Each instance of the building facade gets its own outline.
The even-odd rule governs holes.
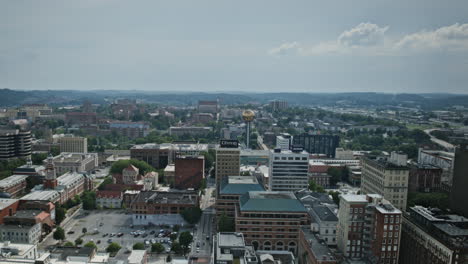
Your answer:
[[[204,173],[205,169],[205,161],[204,156],[178,156],[175,160],[175,172],[174,187],[178,189],[188,189],[190,188],[195,189],[199,189],[201,185],[202,181],[205,177]]]
[[[232,176],[236,176],[240,175],[240,150],[236,145],[235,147],[219,146],[216,150],[216,164],[215,168],[216,180],[216,186],[220,186],[221,182],[225,177]],[[219,187],[218,190],[219,192]]]
[[[134,145],[130,150],[130,155],[131,159],[135,159],[139,160],[144,161],[153,167],[157,169],[163,169],[169,164],[173,162],[173,158],[174,154],[173,149],[170,144],[158,144],[148,143],[150,144]]]
[[[63,152],[88,153],[87,137],[79,137],[71,135],[66,135],[66,136],[59,138],[60,151]]]
[[[409,168],[407,165],[407,159],[405,154],[399,154],[395,152],[392,152],[390,158],[375,158],[363,157],[362,162],[361,189],[363,193],[380,194],[393,205],[403,211],[406,210],[409,176]]]
[[[288,150],[284,151],[280,149],[270,150],[269,167],[269,190],[274,191],[295,191],[307,188],[309,184],[309,178],[308,174],[309,170],[309,159],[308,161],[309,154],[304,151],[294,151]]]
[[[464,216],[468,217],[468,206],[461,201],[468,201],[468,193],[466,189],[468,185],[468,144],[462,144],[456,148],[454,161],[453,172],[453,179],[451,188],[450,193],[450,208],[454,211]]]
[[[148,123],[142,122],[134,122],[124,121],[121,121],[117,122],[110,122],[109,127],[110,131],[126,137],[134,139],[138,138],[142,138],[147,136],[150,128]]]
[[[1,180],[0,181],[0,193],[7,193],[12,197],[17,197],[24,193],[27,184],[26,179],[29,177],[25,175],[13,175]]]
[[[92,171],[98,167],[98,157],[97,153],[62,153],[57,156],[53,157],[53,161],[54,165],[57,175],[61,175],[68,172],[88,172],[88,173]]]
[[[11,130],[0,130],[0,160],[7,160],[16,158],[20,158],[27,159],[31,157],[31,151],[32,147],[31,138],[31,131],[22,131],[13,129]]]
[[[250,191],[263,191],[265,190],[255,177],[251,176],[231,176],[223,178],[221,184],[219,194],[216,200],[216,212],[218,217],[224,214],[228,217],[233,218],[235,217],[235,209],[239,202],[239,198],[244,194]]]
[[[318,135],[306,134],[298,135],[293,137],[293,145],[299,145],[303,146],[304,150],[312,154],[324,154],[331,159],[335,157],[336,148],[340,146],[339,145],[340,138],[336,135],[324,135],[316,134]]]

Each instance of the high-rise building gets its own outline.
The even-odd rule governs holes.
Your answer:
[[[32,145],[31,140],[31,131],[21,131],[17,129],[12,129],[10,130],[0,130],[0,160],[7,160],[17,158],[22,158],[26,159],[31,157],[31,149]]]
[[[450,195],[450,205],[451,209],[467,217],[468,217],[468,206],[462,201],[468,201],[468,194],[467,190],[468,184],[468,144],[462,144],[456,148],[454,161],[453,172],[453,177]]]
[[[217,188],[219,188],[223,179],[224,178],[230,176],[240,176],[240,149],[238,146],[238,140],[221,140],[219,147],[216,148],[216,184]]]
[[[276,148],[278,148],[282,150],[290,150],[292,144],[293,138],[290,134],[286,133],[284,133],[282,134],[277,136],[276,139]]]
[[[88,152],[87,139],[86,137],[79,137],[71,135],[65,135],[64,137],[60,137],[59,139],[60,149],[61,152],[71,152],[82,153],[86,153]]]
[[[190,189],[188,188],[198,189],[201,183],[204,178],[205,161],[204,156],[181,156],[176,157],[175,162],[175,172],[174,187],[178,189]]]
[[[305,150],[311,154],[324,154],[330,158],[335,158],[336,149],[339,145],[340,138],[336,135],[331,135],[309,134],[302,134],[300,135],[294,136],[293,141],[293,145],[301,145]]]
[[[270,150],[269,167],[269,190],[274,191],[297,191],[303,189],[308,188],[309,182],[308,172],[309,170],[309,154],[301,149],[295,150],[287,150],[276,149]]]
[[[407,158],[406,154],[400,154],[392,151],[390,158],[377,157],[379,158],[363,157],[362,162],[361,189],[364,194],[368,193],[381,195],[396,207],[404,211],[406,210],[407,196],[408,192],[409,168],[407,165]]]
[[[141,138],[147,136],[149,132],[150,127],[148,123],[142,122],[118,121],[117,121],[109,123],[109,127],[111,131],[123,136],[134,139],[137,138]]]
[[[135,145],[130,149],[130,153],[131,159],[135,159],[139,160],[144,161],[153,167],[157,169],[164,169],[168,164],[172,163],[173,159],[173,147],[169,144],[161,144],[147,143],[149,144]]]
[[[269,105],[272,109],[274,111],[287,109],[288,107],[288,102],[283,100],[273,100],[269,102]]]
[[[215,101],[199,101],[198,104],[198,112],[201,113],[211,113],[216,114],[218,111],[218,102],[217,100]]]
[[[337,245],[339,250],[343,253],[346,258],[360,260],[366,259],[371,263],[398,263],[399,250],[400,246],[400,237],[402,218],[402,212],[394,207],[380,195],[373,194],[367,195],[353,195],[349,194],[340,196],[340,205],[338,213]]]
[[[409,207],[409,213],[404,215],[403,220],[401,238],[401,251],[399,261],[400,264],[424,264],[428,263],[441,264],[455,264],[468,263],[468,219],[459,215],[450,214],[446,214],[441,210],[437,208],[427,208],[420,206]]]

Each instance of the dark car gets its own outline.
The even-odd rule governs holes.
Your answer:
[[[153,229],[150,233],[151,235],[156,233],[155,232]]]
[[[72,231],[68,231],[67,234],[74,234],[76,232]]]
[[[117,237],[121,237],[125,234],[122,233],[119,233],[118,232]]]
[[[100,244],[101,242],[101,240],[97,240],[97,244]]]

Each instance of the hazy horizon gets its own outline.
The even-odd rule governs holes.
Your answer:
[[[0,87],[16,90],[114,90],[129,91],[233,93],[252,92],[275,92],[337,93],[350,92],[415,93],[439,93],[468,94],[468,2],[460,0],[446,2],[433,0],[395,1],[360,0],[356,1],[244,1],[228,2],[211,0],[194,2],[158,1],[87,0],[68,2],[43,0],[45,1],[9,1],[0,3]]]

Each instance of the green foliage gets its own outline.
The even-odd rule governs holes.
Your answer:
[[[105,186],[109,184],[112,184],[113,182],[113,178],[111,176],[107,176],[109,177],[106,177],[102,183],[98,186],[98,190],[104,190]]]
[[[183,250],[181,245],[179,245],[181,244],[177,242],[173,242],[171,248],[171,250],[175,252],[177,254],[181,254]]]
[[[223,213],[220,217],[218,221],[218,231],[221,232],[234,232],[235,230],[235,223],[233,218],[227,217],[227,215]]]
[[[155,171],[155,169],[151,166],[145,162],[134,159],[129,159],[131,160],[120,160],[114,163],[111,168],[110,171],[111,174],[118,173],[122,173],[122,170],[129,166],[131,164],[138,168],[140,172],[140,174],[144,174],[151,171]]]
[[[97,249],[97,245],[92,241],[87,242],[85,245],[84,243],[84,247],[93,248]]]
[[[63,228],[59,227],[57,227],[55,232],[53,234],[53,238],[56,240],[65,240],[65,232]]]
[[[73,242],[68,241],[63,245],[66,247],[74,247],[74,246]]]
[[[118,243],[114,242],[110,244],[109,245],[106,249],[106,252],[110,253],[114,253],[118,252],[121,248],[121,247]]]
[[[133,246],[133,250],[143,250],[145,249],[145,245],[143,243],[139,242],[137,244],[136,242]]]
[[[66,212],[67,212],[65,208],[58,206],[56,208],[56,214],[55,221],[56,219],[56,224],[60,224],[65,218],[66,216]]]
[[[335,204],[339,205],[340,203],[340,196],[339,198],[340,193],[336,191],[329,191],[329,195],[331,195],[333,200],[335,203]]]
[[[316,184],[315,181],[311,180],[309,182],[309,190],[316,192],[324,193],[325,192],[324,188],[320,185]]]
[[[335,186],[338,182],[342,181],[346,181],[348,177],[348,171],[346,167],[345,168],[341,168],[331,167],[327,170],[327,175],[328,173],[331,177],[330,181],[330,185]]]
[[[181,246],[185,249],[187,249],[190,244],[193,240],[193,236],[191,235],[189,231],[184,231],[186,232],[182,232],[179,237],[179,242]]]
[[[26,161],[22,159],[13,159],[11,160],[4,160],[0,161],[0,180],[10,176],[12,175],[12,171],[18,167],[26,164]]]
[[[82,233],[85,234],[87,233],[87,228],[85,227],[82,228]]]
[[[172,258],[170,254],[166,257],[166,262],[168,263],[172,261]]]
[[[179,232],[180,228],[180,226],[178,225],[174,225],[173,230],[175,232]]]
[[[83,243],[83,239],[79,238],[78,237],[75,241],[76,246],[77,245],[81,245]]]
[[[96,209],[96,193],[92,191],[85,191],[83,194],[81,199],[83,204],[83,209],[86,210],[91,210]]]
[[[42,165],[44,160],[48,157],[48,154],[46,153],[33,153],[31,156],[31,160],[34,165]]]
[[[412,193],[408,193],[408,202],[407,206],[410,207],[417,205],[420,205],[426,207],[435,207],[443,209],[449,207],[449,198],[448,194],[444,193],[430,193],[410,192]]]
[[[181,215],[184,219],[186,221],[191,224],[194,224],[198,222],[201,217],[202,213],[202,210],[198,207],[192,207],[194,208],[189,208],[182,211],[181,214]]]
[[[154,243],[156,244],[152,244],[151,248],[151,252],[154,252],[159,254],[163,252],[164,252],[165,248],[161,243]]]
[[[170,236],[169,236],[171,241],[175,241],[177,238],[177,234],[170,234]]]
[[[215,161],[216,153],[214,149],[209,149],[208,152],[202,152],[203,156],[204,154],[205,162],[205,169],[208,169],[212,167]]]

